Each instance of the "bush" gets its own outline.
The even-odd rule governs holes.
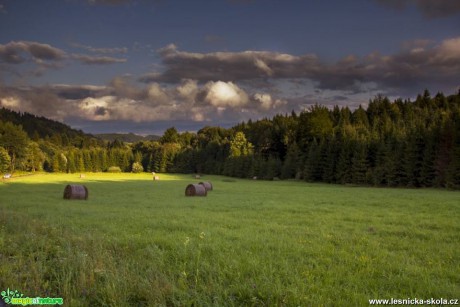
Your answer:
[[[140,173],[144,171],[144,169],[141,163],[137,162],[134,162],[132,165],[132,172],[135,173]]]
[[[107,172],[112,173],[119,173],[121,172],[121,168],[117,166],[110,166],[107,171]]]

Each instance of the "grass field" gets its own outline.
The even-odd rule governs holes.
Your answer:
[[[213,182],[214,190],[205,197],[184,197],[185,185],[198,181],[188,175],[160,175],[160,181],[153,181],[150,174],[113,174],[97,173],[80,180],[77,174],[41,174],[13,179],[0,184],[0,290],[15,289],[30,297],[63,297],[65,306],[242,306],[367,306],[370,298],[460,298],[460,193],[443,190],[423,190],[351,187],[288,181],[253,181],[206,175],[202,180]],[[62,196],[65,185],[71,183],[84,183],[89,189],[89,201],[63,200]]]

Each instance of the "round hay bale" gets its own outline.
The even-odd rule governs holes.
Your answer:
[[[207,191],[205,187],[203,185],[199,184],[190,184],[186,187],[185,194],[187,196],[207,196]]]
[[[199,182],[199,184],[204,186],[207,192],[208,191],[212,191],[213,189],[213,187],[211,183],[209,182]]]
[[[65,187],[64,194],[64,199],[76,199],[87,200],[88,198],[88,190],[86,186],[82,185],[68,185]]]

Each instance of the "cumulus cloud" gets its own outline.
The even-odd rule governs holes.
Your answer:
[[[271,95],[267,93],[258,93],[254,94],[253,98],[256,102],[260,103],[260,107],[264,110],[276,109],[287,104],[287,100],[277,99],[273,99]]]
[[[421,12],[425,17],[430,18],[438,18],[451,16],[460,14],[460,1],[456,0],[375,0],[380,4],[391,8],[401,10],[409,6],[415,5]]]
[[[104,96],[106,97],[96,98],[89,97],[82,100],[79,104],[79,109],[81,110],[81,114],[87,119],[99,121],[97,120],[110,120],[111,118],[108,108],[109,104],[113,104],[114,98],[116,97],[110,96]]]
[[[204,101],[214,106],[219,108],[234,107],[238,107],[243,106],[249,102],[249,98],[245,91],[241,89],[235,84],[231,82],[225,82],[219,81],[215,82],[211,81],[206,83],[203,89],[204,93]]]
[[[163,89],[161,87],[158,83],[153,83],[148,86],[147,90],[148,94],[148,98],[156,104],[162,104],[167,103],[170,99],[168,96],[167,92]]]
[[[196,80],[186,79],[181,82],[183,83],[178,86],[177,86],[176,90],[179,96],[185,99],[194,99],[198,92],[198,84]]]
[[[163,120],[171,120],[177,112],[177,106],[165,104],[152,105],[145,101],[139,101],[123,97],[111,96],[103,96],[96,98],[88,98],[84,99],[79,102],[77,111],[84,119],[96,121],[102,121],[115,120],[141,122]]]
[[[139,87],[132,83],[132,80],[128,77],[123,77],[119,76],[112,79],[108,87],[112,92],[109,94],[120,97],[125,97],[136,100],[142,100],[146,98],[146,94],[145,90]]]
[[[24,112],[28,112],[64,122],[70,119],[84,121],[108,122],[117,120],[141,123],[159,121],[210,122],[217,119],[236,122],[253,118],[267,112],[277,113],[284,110],[285,101],[273,97],[267,93],[249,93],[233,82],[211,81],[200,85],[197,80],[186,79],[177,85],[163,85],[159,83],[138,86],[128,77],[116,77],[107,86],[75,85],[60,84],[37,87],[0,87],[0,106]]]

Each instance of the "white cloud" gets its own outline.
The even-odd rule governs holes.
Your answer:
[[[16,98],[18,97],[7,96],[0,99],[0,106],[3,107],[17,111],[20,111],[21,103],[20,99]]]
[[[94,98],[89,97],[84,99],[79,103],[79,107],[81,111],[81,113],[86,119],[99,121],[100,120],[110,120],[110,115],[108,111],[108,107],[110,103],[114,101],[117,97],[109,96],[104,96],[106,97]]]
[[[247,94],[235,84],[231,82],[227,82],[217,81],[218,82],[209,81],[204,87],[207,93],[205,97],[205,101],[212,105],[216,107],[237,107],[242,106],[248,103],[249,99]]]
[[[148,94],[148,98],[153,102],[157,104],[162,104],[166,103],[170,100],[165,90],[161,88],[161,87],[158,83],[154,83],[149,85],[147,90]]]
[[[260,107],[264,110],[276,109],[287,104],[286,100],[277,99],[273,99],[270,94],[264,93],[255,93],[253,97],[255,101],[259,102],[260,103]]]
[[[265,75],[272,76],[273,74],[273,72],[271,68],[263,61],[259,59],[255,59],[254,63],[256,67],[260,69],[261,70],[267,74]]]
[[[198,87],[197,82],[196,80],[186,79],[187,80],[183,80],[181,85],[179,85],[176,89],[180,97],[184,98],[185,99],[191,99],[193,100],[198,92]]]
[[[435,56],[435,59],[441,62],[449,62],[456,63],[458,66],[460,62],[460,37],[457,38],[449,39],[443,41],[440,45]]]

